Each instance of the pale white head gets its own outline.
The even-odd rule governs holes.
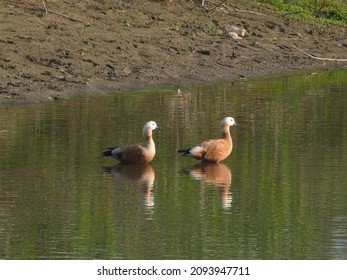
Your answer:
[[[221,122],[221,126],[227,125],[228,126],[238,126],[238,125],[235,121],[233,117],[225,117]]]
[[[157,122],[151,121],[150,121],[146,123],[143,128],[143,134],[147,134],[145,133],[150,130],[151,131],[155,129],[160,128],[156,123]]]

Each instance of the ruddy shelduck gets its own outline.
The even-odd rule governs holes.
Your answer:
[[[149,121],[144,125],[143,129],[144,143],[136,144],[121,146],[117,146],[108,148],[107,150],[103,152],[103,156],[108,156],[113,157],[120,161],[124,163],[132,163],[137,164],[148,163],[152,161],[155,155],[156,151],[155,144],[152,135],[152,131],[160,127],[153,121]]]
[[[231,152],[233,147],[232,138],[230,132],[230,126],[238,126],[233,117],[226,117],[221,121],[221,125],[222,137],[219,139],[212,139],[205,141],[198,145],[192,148],[184,149],[177,151],[183,154],[181,156],[190,157],[203,162],[219,162],[223,160],[229,156]]]

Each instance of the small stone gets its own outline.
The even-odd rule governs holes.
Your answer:
[[[231,38],[235,40],[239,40],[243,38],[241,37],[236,33],[234,32],[228,32],[228,34]]]

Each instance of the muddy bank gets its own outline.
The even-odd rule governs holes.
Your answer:
[[[229,79],[295,71],[306,69],[318,69],[347,68],[347,62],[328,60],[324,58],[347,59],[347,29],[341,26],[319,27],[299,23],[293,20],[263,11],[241,11],[238,6],[218,7],[207,12],[190,1],[168,1],[164,2],[148,1],[97,1],[88,0],[49,4],[47,13],[40,5],[40,1],[8,1],[0,7],[0,101],[13,100],[25,100],[30,101],[88,93],[98,94],[106,91],[166,84],[182,86],[190,83]],[[244,37],[232,38],[228,32],[230,25],[247,30]],[[311,58],[309,54],[324,59]]]

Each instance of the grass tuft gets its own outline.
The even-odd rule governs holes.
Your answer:
[[[320,24],[332,24],[347,25],[347,1],[335,0],[255,0],[248,2],[254,4],[258,3],[274,10],[279,13],[296,19],[304,22],[313,21]],[[228,0],[226,2],[234,2],[236,1]]]

